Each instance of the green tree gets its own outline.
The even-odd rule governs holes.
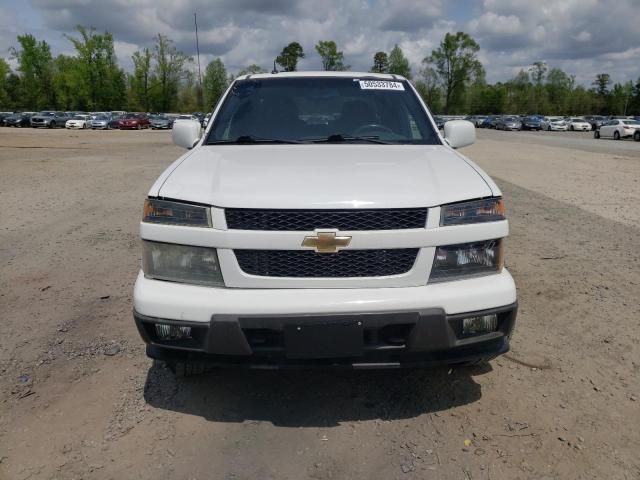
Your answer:
[[[88,109],[93,110],[115,109],[123,106],[125,98],[125,76],[123,70],[118,66],[114,48],[114,42],[112,34],[108,32],[98,33],[92,28],[88,29],[79,25],[77,29],[80,38],[64,35],[72,43],[77,53],[77,60],[76,65],[82,82],[79,86],[78,94],[86,95]]]
[[[432,51],[431,55],[422,60],[425,66],[433,65],[439,77],[444,90],[445,104],[445,113],[450,113],[459,102],[469,81],[482,73],[482,66],[476,55],[480,48],[474,39],[464,32],[458,32],[454,34],[446,34],[438,49]]]
[[[405,57],[403,52],[397,44],[396,44],[389,54],[389,64],[388,73],[400,75],[405,77],[409,79],[412,77],[410,65],[408,59]]]
[[[549,106],[546,113],[558,115],[568,112],[568,105],[571,97],[574,83],[574,79],[567,74],[562,70],[558,68],[551,68],[547,74],[545,88],[549,102]]]
[[[7,90],[7,83],[11,70],[8,63],[4,58],[0,58],[0,109],[10,109],[9,105],[11,102]]]
[[[199,107],[197,78],[195,73],[191,71],[186,71],[183,80],[179,86],[177,104],[177,110],[181,112],[193,112],[198,111]]]
[[[178,90],[181,80],[186,76],[186,65],[192,61],[191,57],[180,51],[173,45],[173,41],[164,35],[158,34],[153,52],[153,57],[155,61],[154,74],[156,81],[152,105],[154,111],[168,112],[173,110],[177,103]]]
[[[389,73],[389,59],[387,53],[383,51],[379,51],[375,53],[373,60],[373,65],[371,68],[371,72],[378,73]]]
[[[218,58],[210,62],[206,67],[203,82],[204,95],[206,104],[208,109],[212,109],[226,90],[229,81],[225,67],[222,61]]]
[[[152,70],[151,71],[153,54],[147,47],[140,51],[136,51],[132,56],[134,68],[133,74],[130,78],[131,99],[130,103],[136,105],[136,110],[140,109],[147,112],[151,110],[151,87],[153,83]]]
[[[330,40],[328,41],[319,41],[315,48],[316,52],[319,54],[322,60],[323,70],[328,71],[345,71],[350,69],[350,66],[344,64],[344,55],[342,51],[338,51],[337,46],[335,41]]]
[[[80,75],[80,70],[78,66],[78,60],[75,56],[59,55],[54,60],[55,73],[53,80],[56,96],[58,108],[66,110],[88,110],[88,95],[78,93],[83,86],[83,80]]]
[[[36,110],[57,107],[53,85],[53,62],[50,47],[46,41],[38,41],[30,34],[16,36],[21,49],[10,48],[13,57],[17,60],[21,86],[22,102],[25,108]]]
[[[593,84],[596,90],[596,94],[602,97],[606,96],[609,92],[609,85],[611,82],[610,75],[606,73],[601,73],[596,75],[596,77],[592,84]]]
[[[278,55],[276,59],[276,63],[280,65],[285,71],[289,72],[296,71],[299,58],[304,58],[304,54],[303,47],[297,42],[292,42],[283,48],[282,52]]]
[[[439,86],[439,81],[437,73],[434,68],[427,66],[421,69],[419,77],[416,83],[416,89],[432,112],[436,112],[439,113],[441,109],[441,90]]]

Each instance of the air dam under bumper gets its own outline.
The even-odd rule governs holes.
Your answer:
[[[134,317],[141,336],[147,343],[147,353],[150,357],[170,361],[198,360],[220,365],[287,366],[336,365],[365,368],[465,363],[488,360],[509,350],[509,339],[515,323],[517,309],[513,280],[505,270],[502,274],[479,278],[410,288],[366,289],[257,290],[213,289],[160,282],[139,277],[136,286]],[[196,288],[200,298],[208,292],[219,301],[213,301],[206,321],[193,311],[193,319],[181,312],[183,320],[155,314],[149,315],[144,296],[140,290],[153,287]],[[494,331],[470,336],[462,335],[463,318],[497,314],[497,324]],[[477,282],[484,282],[481,291],[494,290],[492,297],[512,298],[507,302],[486,306],[472,287]],[[453,312],[446,294],[437,307],[439,293],[444,289],[457,292],[458,307],[476,303],[479,307]],[[173,325],[175,332],[184,332],[188,326],[188,335],[180,339],[162,337]],[[172,298],[190,310],[189,299],[176,292]],[[309,302],[304,313],[289,312],[300,308],[296,301]],[[261,305],[260,298],[268,293],[276,297]],[[224,292],[233,294],[234,301],[220,297]],[[367,300],[377,294],[379,302]],[[352,299],[347,312],[346,298]],[[344,311],[328,311],[341,307]],[[279,308],[273,309],[281,301]]]

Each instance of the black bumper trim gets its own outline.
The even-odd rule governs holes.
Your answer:
[[[305,366],[316,365],[349,365],[363,368],[367,365],[403,366],[433,364],[464,363],[490,359],[509,350],[509,339],[513,330],[517,313],[517,303],[501,307],[447,316],[442,309],[427,309],[419,311],[406,312],[308,315],[246,316],[242,315],[213,315],[210,322],[194,322],[148,317],[134,311],[134,319],[144,341],[148,344],[147,353],[152,358],[170,361],[183,361],[194,360],[223,365],[279,366],[296,365]],[[294,322],[298,324],[349,321],[362,321],[365,333],[363,355],[349,358],[293,360],[286,357],[282,340],[283,327]],[[498,329],[494,332],[465,338],[460,335],[462,318],[490,314],[498,314]],[[192,328],[192,338],[184,341],[160,341],[155,334],[155,324],[165,324]],[[254,343],[256,331],[262,342]]]

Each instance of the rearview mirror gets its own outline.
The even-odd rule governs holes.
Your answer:
[[[451,147],[455,149],[467,146],[473,144],[475,141],[476,136],[475,131],[475,127],[471,122],[464,120],[453,120],[445,123],[444,126],[444,138]]]
[[[172,138],[174,144],[187,149],[191,149],[199,141],[201,133],[201,126],[199,122],[194,120],[180,120],[173,123]]]

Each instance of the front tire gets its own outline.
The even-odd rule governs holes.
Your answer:
[[[600,133],[597,129],[595,132],[594,130],[594,137],[595,139],[599,139],[600,137]]]
[[[640,131],[636,131],[633,136],[634,141],[640,142]]]
[[[50,129],[54,129],[56,127],[56,123],[53,121],[49,123],[49,127]]]
[[[574,131],[574,127],[572,124],[570,127],[570,131]]]
[[[620,140],[621,136],[620,138],[620,133],[617,131],[615,131],[613,136],[614,140]]]

